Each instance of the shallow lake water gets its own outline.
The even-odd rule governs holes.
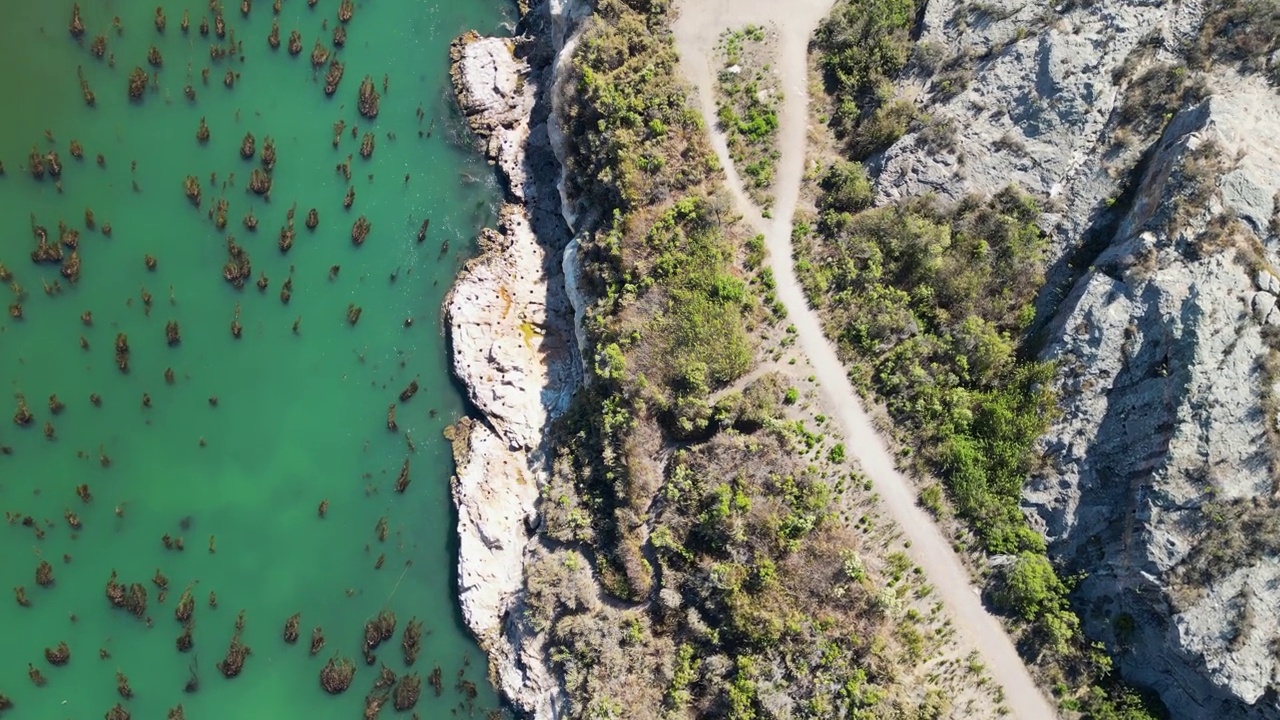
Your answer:
[[[496,194],[491,172],[468,148],[451,106],[447,44],[463,30],[497,31],[513,10],[500,0],[360,0],[337,55],[346,71],[332,98],[309,58],[318,38],[332,51],[339,0],[283,0],[277,17],[269,0],[255,0],[246,18],[238,0],[225,3],[226,39],[200,35],[200,19],[213,17],[206,2],[165,3],[166,30],[155,28],[156,1],[82,0],[85,34],[70,36],[71,3],[0,0],[0,162],[0,260],[11,274],[0,309],[21,304],[21,319],[0,314],[0,510],[0,691],[15,703],[5,717],[97,719],[119,701],[137,718],[160,718],[181,702],[187,718],[359,718],[377,673],[361,657],[364,622],[385,608],[398,616],[395,636],[375,652],[380,664],[421,677],[420,717],[485,716],[500,704],[485,678],[485,660],[461,625],[454,593],[454,520],[447,487],[453,464],[442,431],[463,409],[449,375],[438,309],[480,226],[491,222]],[[79,282],[62,277],[58,263],[35,264],[36,226],[46,228],[49,244],[78,231]],[[122,583],[145,585],[148,604],[141,618],[111,606],[103,590],[114,569]],[[355,660],[357,674],[349,692],[331,697],[320,688],[318,672],[335,655]],[[239,677],[227,680],[218,670],[242,610],[249,656]],[[277,148],[269,199],[246,189],[268,135]],[[195,596],[193,649],[180,654],[175,606],[187,586]],[[240,289],[223,279],[230,235],[248,253],[253,273]],[[400,634],[412,616],[427,630],[413,670],[405,666]],[[382,95],[376,121],[360,117],[356,94],[365,75]],[[27,161],[31,151],[58,153],[62,174],[34,180]],[[128,76],[138,66],[152,77],[141,100],[128,99]],[[43,652],[64,640],[72,651],[68,665],[52,667]],[[301,640],[294,646],[282,641],[284,620],[300,611]],[[9,420],[21,395],[35,418],[24,428]],[[278,238],[294,206],[294,246],[284,254]],[[352,244],[352,225],[363,214],[372,226],[362,246]],[[43,559],[52,565],[53,585],[38,587],[35,570]],[[187,175],[202,185],[199,208],[183,194]],[[325,648],[312,657],[307,646],[316,625],[326,634]],[[115,342],[127,335],[128,372],[118,369]],[[126,674],[135,696],[120,700],[115,673]],[[227,202],[224,230],[210,216],[220,198]],[[211,58],[210,46],[229,47],[233,36],[238,49],[224,58]],[[376,137],[371,159],[358,153],[365,132]],[[402,495],[394,487],[407,458],[410,484]],[[27,679],[29,662],[48,680],[42,688]],[[255,157],[241,158],[241,142],[255,135]],[[287,51],[293,29],[301,32],[302,53]],[[398,396],[415,379],[421,390],[405,403]],[[267,43],[273,20],[278,18],[281,46]],[[443,692],[438,698],[428,679],[438,666]],[[107,39],[103,58],[90,52],[99,33]],[[31,607],[20,607],[11,589],[23,586]],[[168,322],[178,322],[180,342],[167,342]],[[387,429],[387,410],[394,402],[397,431]],[[77,69],[96,100],[86,105]],[[352,155],[349,181],[335,168]],[[167,578],[167,599],[155,582],[157,569]],[[242,224],[249,210],[259,221],[255,232]],[[152,45],[161,55],[158,70],[147,61]],[[311,207],[319,217],[314,231],[304,224]],[[348,187],[356,190],[352,209],[342,208]],[[287,304],[280,295],[286,279],[293,280]],[[196,140],[203,117],[211,138]],[[333,125],[346,122],[336,149]],[[184,691],[194,673],[199,690]]]

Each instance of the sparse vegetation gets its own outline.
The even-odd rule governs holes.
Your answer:
[[[864,484],[841,467],[845,447],[822,434],[822,419],[806,422],[799,392],[773,373],[732,388],[756,363],[755,329],[772,327],[767,273],[749,283],[745,276],[763,259],[763,244],[734,223],[700,119],[678,77],[665,4],[628,0],[601,0],[579,44],[569,82],[576,85],[568,111],[568,174],[589,230],[582,250],[584,285],[596,300],[585,315],[591,348],[585,363],[591,378],[555,431],[555,463],[542,503],[544,530],[560,547],[527,568],[528,621],[548,634],[570,699],[565,717],[773,717],[784,704],[792,713],[817,717],[926,717],[982,715],[989,699],[944,691],[950,682],[976,683],[977,679],[951,670],[940,650],[950,637],[910,562],[886,564],[880,556],[891,537],[866,516],[855,525],[840,515],[858,502]],[[597,587],[623,603],[600,604]]]
[[[1197,530],[1196,543],[1176,571],[1177,585],[1172,596],[1179,605],[1188,606],[1190,600],[1197,599],[1213,585],[1240,569],[1280,552],[1280,516],[1277,502],[1271,498],[1232,498],[1209,502],[1202,509]]]
[[[1206,69],[1213,61],[1237,64],[1242,71],[1263,73],[1273,85],[1280,85],[1280,65],[1277,61],[1276,52],[1280,38],[1280,4],[1255,0],[1211,0],[1205,9],[1205,20],[1198,35],[1186,53],[1189,63],[1197,69]]]
[[[1136,133],[1139,137],[1161,132],[1175,112],[1206,97],[1209,91],[1202,80],[1181,63],[1157,63],[1149,66],[1134,78],[1127,77],[1144,53],[1137,52],[1129,56],[1130,62],[1121,68],[1118,80],[1131,80],[1127,83],[1117,119],[1119,127],[1127,133]],[[1120,135],[1117,142],[1125,136]]]
[[[1150,62],[1162,50],[1167,49],[1161,35],[1153,33],[1145,39],[1139,49],[1129,55],[1113,80],[1124,84],[1124,96],[1118,119],[1117,144],[1121,144],[1134,133],[1140,136],[1150,136],[1162,130],[1176,112],[1207,97],[1211,91],[1201,73],[1221,64],[1235,66],[1245,73],[1261,73],[1274,86],[1280,87],[1280,68],[1276,51],[1280,45],[1280,4],[1251,0],[1212,0],[1203,7],[1204,20],[1197,35],[1178,43],[1176,60]]]
[[[726,136],[731,158],[742,174],[749,193],[755,202],[763,208],[771,205],[774,168],[778,158],[777,141],[778,107],[782,98],[778,80],[771,64],[772,51],[777,43],[764,27],[749,25],[742,29],[725,31],[717,48],[721,62],[717,80],[718,124]]]

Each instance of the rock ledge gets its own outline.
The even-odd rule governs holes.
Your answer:
[[[526,55],[536,56],[541,44],[559,44],[552,38],[484,38],[468,32],[451,45],[451,75],[459,106],[479,145],[505,181],[507,200],[499,211],[498,229],[485,229],[479,239],[481,254],[466,264],[444,302],[444,317],[450,343],[452,372],[465,387],[478,416],[465,418],[449,429],[457,470],[450,486],[459,517],[459,600],[466,623],[490,658],[490,679],[518,710],[537,720],[550,720],[562,716],[563,694],[549,661],[547,639],[528,624],[523,607],[526,565],[542,550],[537,532],[539,491],[546,478],[545,438],[548,424],[564,411],[581,381],[572,307],[566,295],[562,254],[570,233],[563,223],[556,186],[561,171],[548,149],[545,111],[538,105],[543,86],[549,87],[553,70],[532,69]],[[560,4],[531,11],[555,13]]]

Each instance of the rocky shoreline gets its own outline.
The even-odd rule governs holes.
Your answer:
[[[554,0],[524,11],[519,38],[487,38],[468,32],[451,45],[451,75],[459,107],[485,154],[498,170],[506,192],[497,229],[485,229],[479,240],[481,253],[464,267],[443,304],[453,373],[465,387],[475,413],[449,429],[457,470],[450,489],[458,512],[459,556],[459,599],[465,621],[490,659],[490,678],[516,709],[537,720],[560,717],[563,702],[560,684],[551,668],[545,636],[530,626],[523,610],[526,566],[543,552],[538,534],[540,489],[546,479],[548,425],[566,409],[582,378],[574,305],[566,289],[564,255],[572,234],[561,208],[561,170],[547,132],[552,115],[546,93],[554,83],[557,57],[582,7]]]

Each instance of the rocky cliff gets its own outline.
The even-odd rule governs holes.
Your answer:
[[[1059,366],[1061,412],[1042,441],[1043,462],[1024,493],[1026,512],[1050,540],[1051,554],[1069,573],[1088,573],[1074,593],[1091,635],[1107,640],[1125,677],[1157,690],[1178,718],[1280,717],[1280,515],[1277,514],[1277,191],[1280,191],[1280,94],[1260,73],[1239,73],[1236,59],[1207,55],[1202,34],[1209,13],[1221,13],[1238,2],[1073,1],[1055,7],[1014,0],[964,4],[953,0],[930,0],[924,13],[912,74],[898,86],[927,115],[914,129],[869,163],[881,201],[930,192],[954,199],[970,193],[993,193],[1012,181],[1045,199],[1044,227],[1051,238],[1049,283],[1038,302],[1037,345]],[[1241,33],[1248,16],[1204,33]]]
[[[546,479],[545,435],[548,424],[564,410],[581,380],[572,307],[566,294],[562,255],[571,236],[560,211],[560,170],[548,140],[545,92],[553,80],[555,51],[572,24],[570,8],[557,1],[528,10],[521,22],[522,30],[536,29],[518,38],[483,38],[469,32],[451,47],[452,75],[460,111],[504,182],[506,196],[497,229],[484,230],[479,241],[481,254],[466,265],[446,299],[444,310],[455,375],[463,384],[476,413],[450,429],[457,471],[451,487],[459,518],[459,597],[465,621],[489,656],[491,678],[514,706],[538,720],[559,717],[562,700],[560,684],[550,668],[545,638],[529,625],[523,609],[526,565],[542,552],[536,533],[540,488]]]
[[[1263,697],[1274,684],[1274,644],[1279,636],[1275,559],[1256,552],[1267,538],[1231,540],[1252,514],[1269,507],[1274,492],[1273,443],[1266,425],[1276,420],[1267,408],[1275,380],[1263,369],[1269,351],[1265,329],[1277,289],[1263,243],[1272,215],[1269,200],[1280,184],[1269,168],[1277,154],[1236,164],[1231,161],[1254,130],[1253,111],[1280,108],[1269,88],[1257,81],[1225,76],[1215,79],[1225,91],[1175,116],[1153,151],[1115,235],[1070,294],[1050,327],[1047,356],[1061,364],[1062,413],[1043,442],[1046,467],[1027,490],[1026,499],[1063,557],[1090,573],[1078,588],[1086,620],[1121,650],[1120,660],[1134,679],[1157,688],[1188,717],[1277,716]],[[1189,183],[1212,184],[1207,204],[1183,208]],[[1264,216],[1250,212],[1250,199],[1260,194],[1268,199]]]

